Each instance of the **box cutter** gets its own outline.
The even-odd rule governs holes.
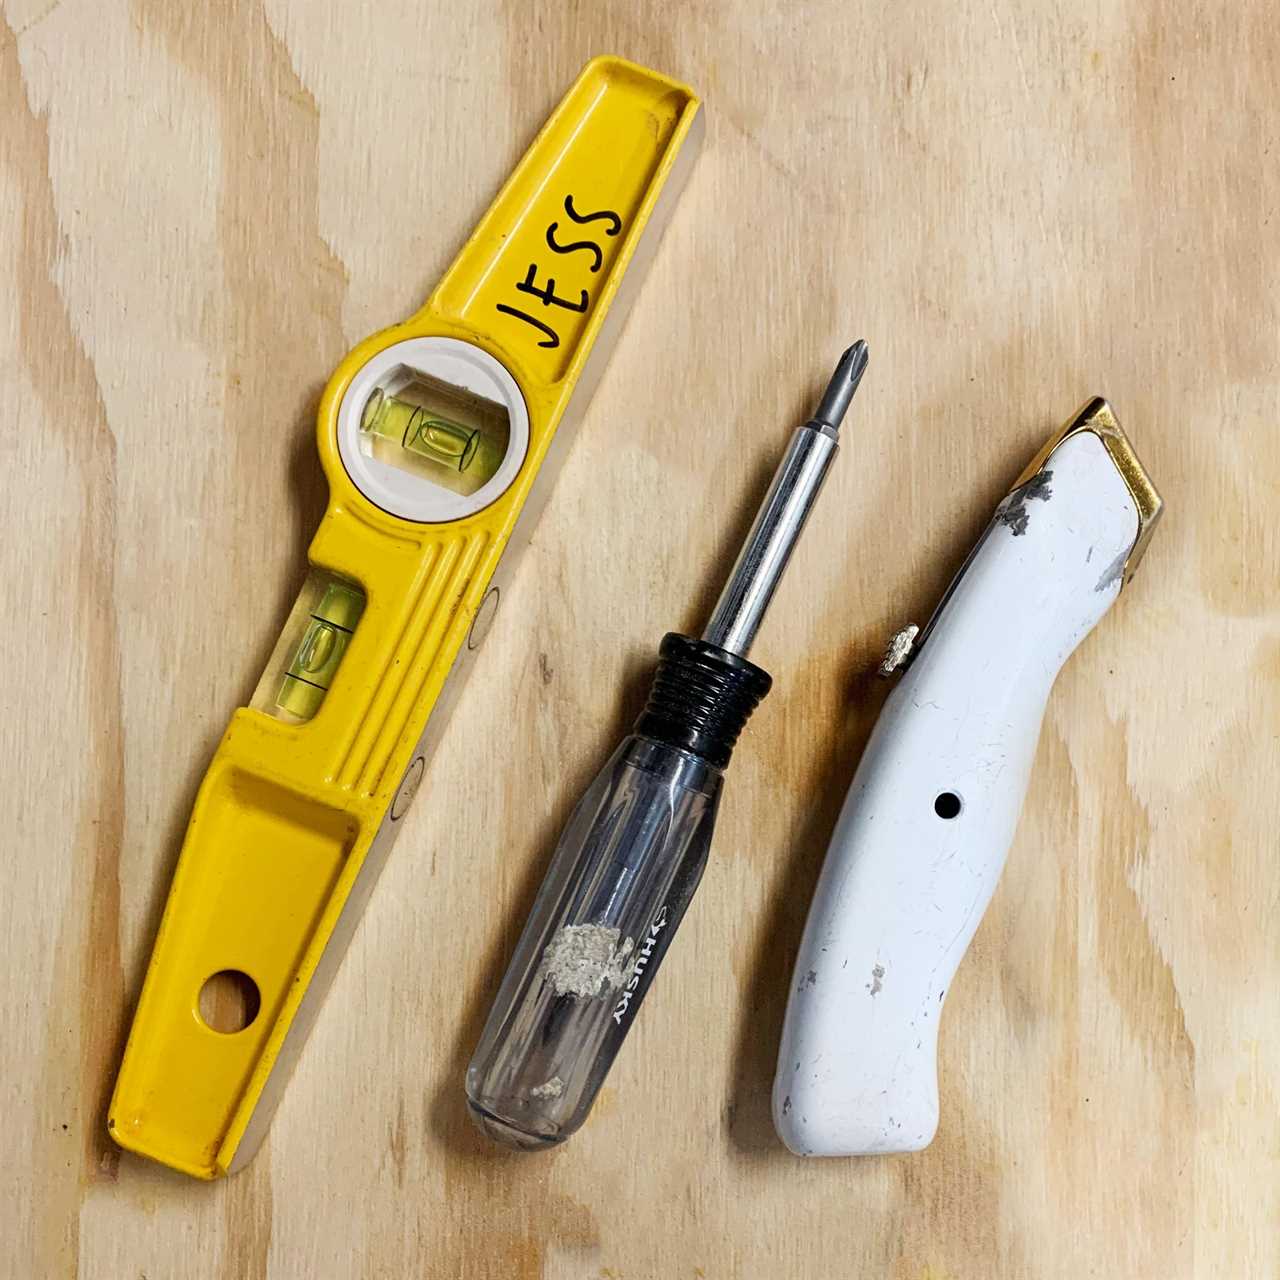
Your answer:
[[[331,498],[309,552],[311,570],[249,707],[235,711],[197,796],[109,1112],[109,1130],[120,1145],[198,1177],[212,1178],[242,1167],[252,1156],[414,794],[466,667],[500,599],[501,582],[545,500],[552,476],[597,380],[702,138],[701,102],[686,86],[614,57],[591,61],[560,103],[421,312],[360,344],[335,371],[319,406],[317,437]],[[211,993],[228,983],[241,997],[229,1026]]]
[[[786,1146],[801,1155],[849,1155],[919,1151],[934,1137],[939,1113],[936,1059],[938,1026],[953,976],[995,889],[1022,806],[1048,695],[1062,664],[1111,607],[1144,551],[1163,504],[1107,403],[1095,398],[1051,441],[1004,499],[922,634],[910,627],[892,641],[881,672],[904,669],[873,730],[834,831],[808,917],[790,991],[773,1094],[774,1125]]]

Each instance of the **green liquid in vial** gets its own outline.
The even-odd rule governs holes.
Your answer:
[[[480,430],[452,420],[424,407],[375,389],[365,406],[361,423],[362,432],[397,443],[407,451],[429,461],[464,474],[478,486],[491,478],[501,462],[503,451]]]
[[[332,679],[346,651],[352,634],[364,608],[364,598],[358,589],[332,582],[326,588],[319,603],[312,613],[302,639],[286,672],[276,703],[278,707],[302,720],[308,720],[314,716],[323,702]]]

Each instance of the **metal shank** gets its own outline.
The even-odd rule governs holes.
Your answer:
[[[702,639],[740,656],[746,657],[838,448],[837,430],[824,424],[809,423],[796,430],[704,633]]]

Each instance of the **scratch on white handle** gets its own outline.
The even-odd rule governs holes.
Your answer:
[[[917,1151],[932,1141],[938,1122],[937,1035],[946,992],[996,886],[1022,805],[1048,693],[1063,663],[1114,602],[1138,527],[1138,512],[1123,479],[1097,435],[1085,431],[1063,442],[1038,476],[1003,503],[920,651],[887,702],[871,736],[831,840],[802,941],[786,1015],[773,1098],[775,1128],[790,1150],[805,1156]]]

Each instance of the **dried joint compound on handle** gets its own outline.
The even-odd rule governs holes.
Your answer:
[[[542,966],[547,978],[558,995],[572,995],[589,998],[607,995],[621,987],[631,975],[633,962],[629,960],[634,948],[634,940],[629,937],[619,944],[619,928],[597,924],[565,925],[549,941],[544,952]]]

